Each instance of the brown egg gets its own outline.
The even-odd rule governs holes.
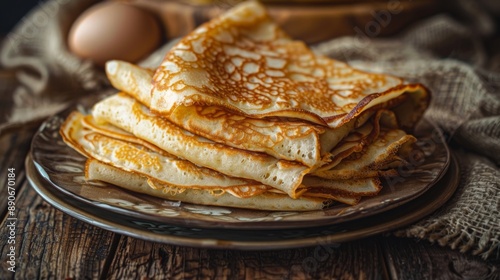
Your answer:
[[[75,54],[84,59],[89,59],[102,66],[107,60],[117,59],[132,62],[136,62],[145,57],[159,46],[162,37],[159,23],[153,14],[134,6],[122,3],[112,2],[103,2],[93,6],[81,14],[74,23],[68,35],[68,45],[70,50]]]

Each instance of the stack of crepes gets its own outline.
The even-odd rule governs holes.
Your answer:
[[[113,85],[120,92],[95,104],[90,115],[73,112],[61,127],[61,133],[66,143],[87,157],[86,175],[89,180],[100,180],[131,190],[171,200],[200,204],[267,210],[306,210],[321,209],[333,202],[355,205],[362,197],[376,195],[382,188],[380,176],[397,176],[397,168],[406,164],[413,151],[416,138],[409,133],[429,105],[429,92],[420,84],[405,84],[402,79],[389,75],[369,73],[355,69],[344,63],[314,53],[303,42],[291,40],[270,18],[261,3],[250,1],[235,7],[219,17],[201,26],[178,42],[167,54],[158,69],[146,69],[121,61],[109,61],[106,66],[107,75]]]

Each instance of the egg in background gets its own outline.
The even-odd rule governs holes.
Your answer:
[[[154,14],[132,5],[118,2],[108,1],[96,4],[82,13],[73,24],[68,35],[68,46],[71,52],[84,59],[88,59],[100,66],[104,65],[106,61],[115,59],[122,60],[134,63],[144,58],[158,48],[162,40],[162,32],[159,23]]]

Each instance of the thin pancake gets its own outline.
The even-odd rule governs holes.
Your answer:
[[[197,204],[244,208],[262,210],[285,211],[305,211],[322,209],[330,203],[329,199],[317,198],[308,198],[292,199],[287,195],[268,192],[247,198],[238,198],[230,194],[226,193],[216,196],[205,190],[188,190],[178,193],[174,193],[160,189],[151,188],[146,178],[134,173],[128,172],[95,160],[88,160],[85,168],[86,178],[89,180],[98,180],[113,184],[132,191],[146,194],[170,200],[187,202]],[[162,186],[167,188],[169,186]]]
[[[377,111],[373,114],[369,122],[363,121],[363,126],[358,126],[339,142],[335,148],[328,154],[328,158],[324,160],[329,162],[314,170],[321,171],[328,170],[333,168],[341,162],[345,158],[354,153],[360,152],[367,145],[371,144],[379,135],[382,126],[389,129],[397,129],[399,126],[395,114],[391,111],[382,109]],[[363,114],[366,115],[371,112],[368,111]],[[344,127],[350,125],[349,123],[343,126]]]
[[[118,94],[107,98],[97,103],[93,108],[93,116],[99,122],[108,122],[174,155],[188,160],[197,165],[209,168],[230,176],[253,180],[281,190],[294,198],[298,197],[297,189],[301,184],[303,176],[309,172],[309,168],[298,163],[276,159],[268,155],[232,148],[209,140],[186,131],[164,119],[150,114],[147,108],[126,95]]]
[[[246,116],[261,117],[275,116],[301,119],[332,127],[338,127],[348,122],[369,108],[385,103],[404,95],[412,95],[405,98],[414,109],[410,111],[402,110],[406,124],[420,117],[427,105],[428,97],[427,90],[421,85],[403,85],[402,79],[389,75],[369,73],[357,70],[344,63],[314,53],[302,42],[291,40],[271,19],[267,14],[264,7],[256,1],[249,1],[235,7],[223,15],[201,26],[185,37],[167,53],[163,62],[157,69],[154,76],[151,105],[151,110],[169,117],[178,106],[191,106],[195,104],[206,106],[218,106],[230,111],[236,111]]]
[[[94,119],[92,115],[87,115],[82,117],[81,122],[82,126],[86,128],[107,136],[137,144],[139,144],[151,150],[163,155],[167,155],[173,158],[173,155],[167,153],[163,150],[152,144],[148,142],[136,137],[132,134],[124,130],[112,125],[108,123],[99,123]]]
[[[413,145],[416,141],[415,137],[411,135],[407,135],[404,131],[395,129],[389,130],[384,128],[379,134],[376,140],[372,143],[363,147],[361,151],[353,153],[349,156],[345,158],[339,163],[330,169],[323,169],[314,171],[313,174],[322,178],[335,179],[347,179],[386,176],[393,176],[398,174],[393,170],[383,170],[390,165],[394,170],[396,163],[405,163],[399,158],[406,158],[413,149]]]
[[[129,172],[137,173],[160,182],[166,184],[180,188],[205,189],[224,192],[226,188],[231,188],[233,193],[237,192],[236,188],[240,188],[238,194],[244,197],[251,196],[265,191],[268,187],[254,181],[235,178],[230,177],[206,168],[199,167],[188,161],[177,158],[164,153],[160,154],[150,150],[138,144],[109,137],[85,128],[82,125],[83,115],[73,112],[61,128],[61,132],[64,140],[72,145],[78,151],[89,158],[93,158]]]
[[[336,129],[325,128],[305,122],[278,120],[280,119],[256,119],[243,116],[216,106],[184,106],[179,106],[166,118],[181,127],[191,132],[219,143],[246,150],[266,153],[280,159],[296,161],[311,167],[323,164],[322,157],[338,143],[349,131],[349,126]],[[151,71],[123,61],[109,61],[106,65],[106,74],[114,87],[130,95],[148,107],[151,106],[151,82],[153,75]]]

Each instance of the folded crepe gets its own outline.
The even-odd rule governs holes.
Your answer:
[[[302,43],[290,39],[267,15],[264,8],[257,2],[249,1],[234,8],[222,16],[203,25],[184,38],[167,53],[163,62],[157,69],[146,69],[121,61],[107,62],[106,72],[111,82],[120,92],[96,103],[90,115],[71,114],[61,128],[64,141],[88,158],[86,178],[105,181],[128,189],[169,199],[201,204],[272,210],[304,210],[319,209],[336,201],[353,205],[363,197],[376,195],[382,187],[379,177],[397,175],[397,168],[405,164],[416,140],[414,136],[407,134],[421,117],[429,101],[429,92],[420,84],[405,84],[402,79],[390,75],[369,73],[357,70],[344,63],[315,54]]]
[[[160,188],[152,188],[146,177],[100,162],[96,160],[91,159],[87,161],[85,172],[86,176],[93,179],[111,183],[132,191],[150,195],[168,200],[181,201],[189,203],[231,207],[277,211],[298,211],[317,210],[329,205],[324,203],[324,199],[307,198],[293,199],[286,195],[272,192],[268,192],[242,199],[227,193],[223,193],[219,195],[214,195],[204,190],[194,189],[188,189],[182,192],[173,193]]]
[[[338,127],[348,122],[370,108],[389,101],[406,103],[405,100],[415,106],[403,125],[411,126],[425,108],[425,104],[413,100],[426,100],[427,91],[421,85],[403,85],[403,79],[389,75],[369,73],[352,68],[348,64],[316,54],[302,42],[293,40],[268,16],[264,7],[256,1],[247,1],[219,17],[203,25],[184,38],[168,52],[160,66],[155,71],[151,96],[151,110],[167,117],[175,113],[179,106],[190,106],[197,104],[204,106],[214,105],[248,116],[260,118],[274,116],[279,117],[296,118],[331,127]]]
[[[305,122],[276,119],[262,119],[250,118],[230,111],[218,106],[209,106],[193,105],[191,106],[180,106],[167,118],[172,122],[195,134],[203,136],[217,142],[234,147],[257,152],[263,152],[278,158],[293,161],[297,161],[309,167],[323,164],[322,158],[332,148],[348,133],[347,126],[337,129],[333,129]],[[130,95],[151,109],[151,96],[153,71],[122,61],[111,61],[106,64],[106,74],[114,87]]]

